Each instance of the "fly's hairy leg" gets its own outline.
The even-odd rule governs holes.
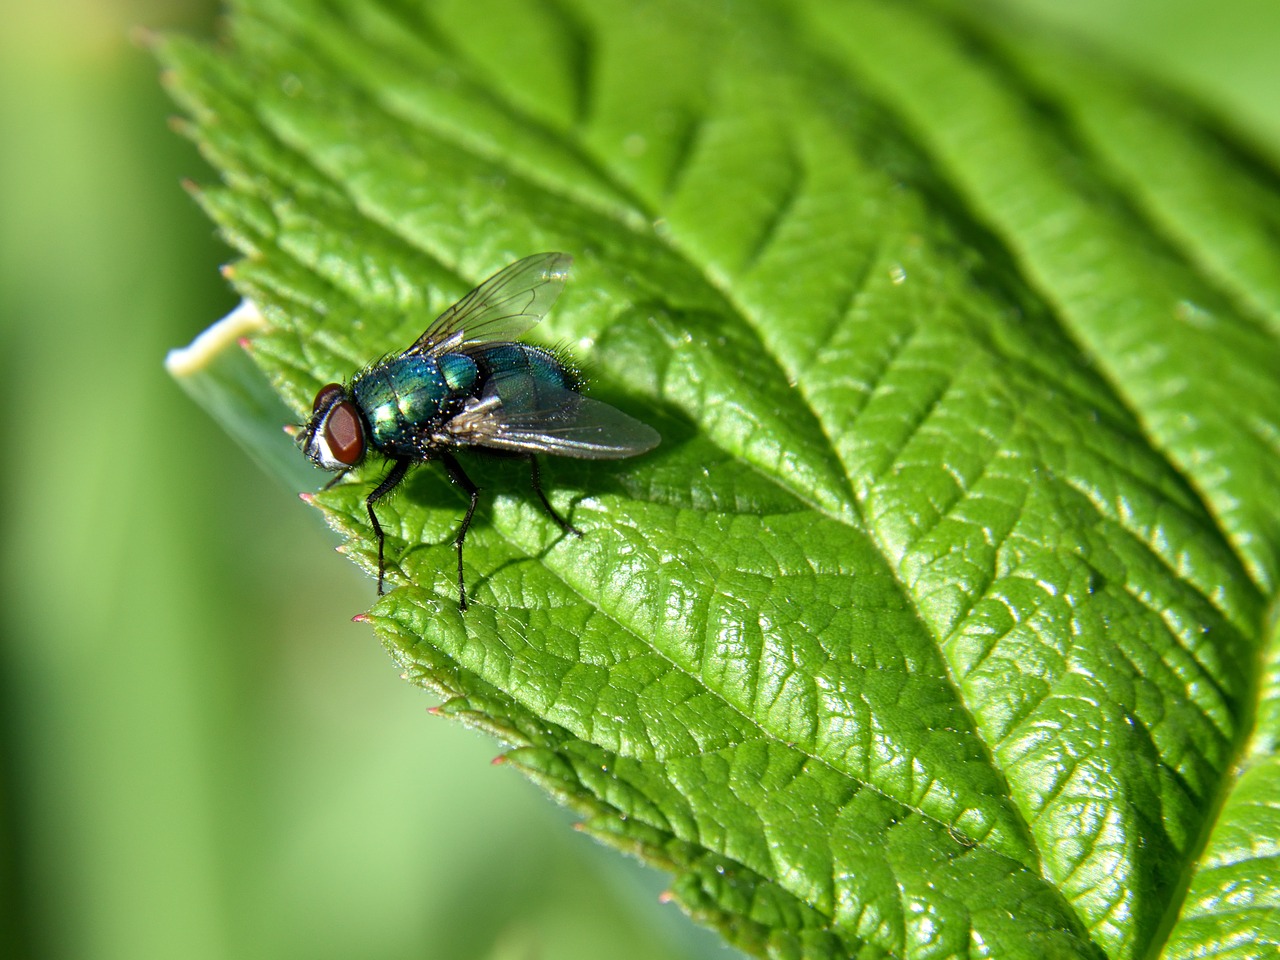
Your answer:
[[[467,605],[463,568],[463,548],[467,532],[471,523],[479,498],[479,489],[467,475],[455,458],[447,452],[442,452],[440,457],[452,481],[462,488],[469,496],[469,505],[455,540],[458,560],[459,609],[465,612]]]
[[[329,490],[339,483],[349,473],[349,469],[344,469],[327,482],[321,489],[323,492]]]
[[[376,536],[378,547],[378,569],[377,592],[380,597],[383,593],[385,568],[384,557],[384,533],[375,513],[374,506],[382,498],[388,494],[404,479],[411,461],[403,459],[396,460],[388,473],[377,487],[366,499],[366,509]]]
[[[541,483],[539,466],[536,456],[529,455],[531,485],[548,514],[553,518],[565,533],[569,533],[581,537],[582,533],[555,510],[544,493]]]

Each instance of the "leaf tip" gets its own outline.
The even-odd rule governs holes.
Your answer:
[[[308,492],[302,492],[298,494],[300,500],[309,505],[313,504],[315,500],[315,494]]]

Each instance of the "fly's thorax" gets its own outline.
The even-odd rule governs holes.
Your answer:
[[[358,374],[352,385],[352,394],[370,429],[372,444],[383,453],[391,456],[416,458],[422,455],[423,437],[429,437],[457,406],[459,398],[471,395],[478,379],[478,367],[468,357],[458,354],[444,354],[438,357],[415,355],[399,356],[374,365]]]

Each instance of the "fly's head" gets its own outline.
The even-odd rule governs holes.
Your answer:
[[[359,464],[364,458],[367,448],[364,421],[347,389],[339,384],[331,383],[321,388],[315,397],[311,419],[298,437],[298,442],[308,457],[318,466],[331,471],[345,471]]]

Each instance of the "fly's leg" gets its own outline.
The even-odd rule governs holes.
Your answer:
[[[470,479],[457,461],[450,453],[441,451],[440,457],[452,481],[459,486],[469,495],[470,501],[465,515],[455,540],[458,560],[459,609],[464,612],[467,607],[463,568],[463,545],[479,499],[479,489]]]
[[[337,474],[324,485],[321,489],[323,491],[327,491],[333,487],[343,479],[344,479],[349,471],[349,468],[343,470]]]
[[[405,459],[395,460],[392,468],[377,487],[365,500],[367,512],[372,524],[378,544],[378,573],[377,592],[380,597],[383,593],[383,587],[385,570],[384,559],[384,534],[373,507],[380,499],[389,493],[404,479],[411,461]]]
[[[557,513],[550,503],[542,488],[538,463],[536,456],[530,455],[528,459],[530,464],[530,477],[532,486],[548,514],[556,521],[563,531],[581,537],[583,533]]]

